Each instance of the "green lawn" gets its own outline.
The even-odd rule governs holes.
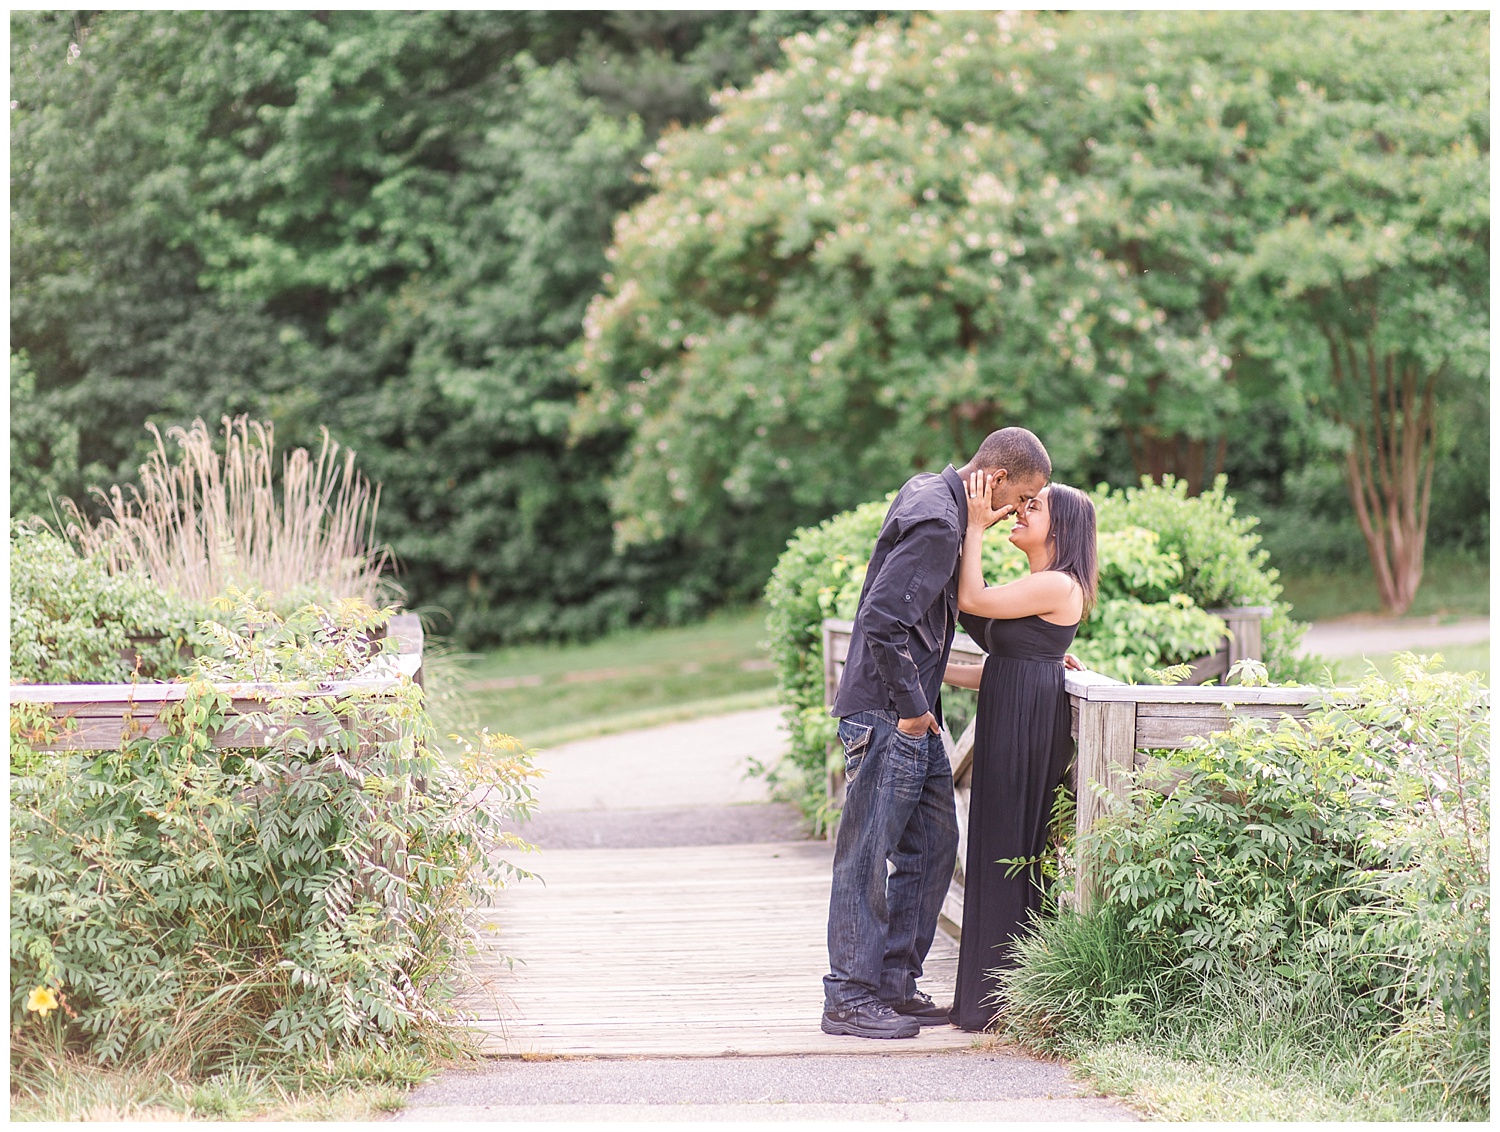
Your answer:
[[[1380,606],[1372,569],[1366,563],[1360,567],[1319,573],[1283,573],[1280,582],[1284,589],[1282,599],[1292,603],[1294,618],[1305,621],[1322,620],[1360,613],[1380,613]],[[1448,555],[1434,555],[1426,562],[1422,582],[1408,615],[1415,616],[1487,616],[1489,612],[1489,563],[1478,559]]]
[[[1478,672],[1488,684],[1490,672],[1490,645],[1486,642],[1481,644],[1454,645],[1432,650],[1415,650],[1426,655],[1437,653],[1441,658],[1439,669],[1452,672]],[[1332,663],[1335,683],[1352,684],[1368,674],[1370,663],[1385,678],[1395,677],[1394,653],[1379,653],[1360,658],[1335,658]]]
[[[762,643],[765,637],[764,609],[755,607],[717,614],[698,624],[678,628],[627,630],[581,646],[539,645],[504,648],[478,656],[455,657],[438,664],[438,681],[445,695],[435,696],[435,710],[445,728],[476,726],[517,736],[527,747],[543,747],[578,738],[774,703],[774,675]]]

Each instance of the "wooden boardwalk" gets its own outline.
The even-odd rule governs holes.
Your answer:
[[[928,1027],[915,1039],[880,1041],[824,1035],[819,1028],[826,963],[826,923],[832,850],[827,842],[793,842],[682,848],[546,850],[527,859],[524,865],[545,880],[517,883],[476,915],[499,926],[476,964],[476,987],[462,1002],[485,1035],[484,1052],[501,1055],[582,1056],[696,1056],[937,1051],[972,1047],[977,1036],[947,1026]],[[921,986],[937,1000],[951,1001],[957,946],[939,932]]]

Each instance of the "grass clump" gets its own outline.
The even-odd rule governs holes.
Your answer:
[[[1399,657],[1397,680],[1371,675],[1350,700],[1326,703],[1313,717],[1274,728],[1248,720],[1173,757],[1184,777],[1168,797],[1139,787],[1127,806],[1115,807],[1076,849],[1100,880],[1101,896],[1088,914],[1065,911],[1016,944],[1016,966],[1002,974],[1002,1006],[1010,1033],[1024,1044],[1077,1057],[1108,1089],[1139,1097],[1161,1114],[1192,1119],[1278,1119],[1324,1113],[1347,1119],[1473,1119],[1487,1116],[1489,1104],[1488,694],[1476,677],[1433,671],[1430,663]]]
[[[232,1061],[204,1074],[157,1067],[104,1068],[74,1057],[54,1057],[32,1065],[27,1074],[12,1081],[11,1118],[18,1121],[277,1120],[376,1120],[400,1110],[410,1089],[428,1078],[434,1070],[432,1058],[417,1048],[398,1051],[371,1049],[303,1062],[273,1061],[254,1065]]]
[[[376,605],[392,584],[381,576],[389,554],[371,543],[380,491],[354,469],[354,452],[341,450],[323,429],[323,444],[316,456],[301,447],[276,461],[273,426],[243,417],[223,419],[224,446],[221,454],[203,421],[196,419],[190,429],[168,429],[180,452],[174,462],[158,429],[148,424],[157,445],[139,472],[141,485],[95,492],[107,513],[95,523],[68,500],[63,504],[74,520],[69,532],[87,554],[103,554],[116,572],[139,571],[160,589],[202,603],[236,588],[272,593],[284,613],[308,601],[356,597]]]

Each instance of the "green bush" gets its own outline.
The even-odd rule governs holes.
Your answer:
[[[303,609],[285,620],[246,597],[219,603],[233,616],[207,627],[226,659],[201,659],[181,706],[167,713],[168,736],[129,742],[120,750],[54,754],[40,750],[54,731],[43,711],[13,716],[11,779],[11,1009],[14,1059],[74,1053],[106,1062],[156,1061],[202,1069],[226,1058],[319,1055],[438,1033],[456,966],[473,937],[466,917],[477,897],[515,870],[495,854],[520,845],[499,823],[530,805],[529,764],[509,741],[484,734],[456,763],[440,756],[418,687],[405,680],[394,690],[314,694],[365,669],[378,646],[372,635],[389,615],[354,601]],[[253,719],[258,743],[225,727],[228,696],[213,681],[281,681],[288,692],[267,701]]]
[[[1128,1000],[1145,1024],[1192,1028],[1219,1012],[1203,1008],[1211,986],[1294,982],[1330,1023],[1387,1044],[1393,1055],[1416,1050],[1449,1089],[1488,1104],[1489,916],[1488,873],[1488,693],[1476,677],[1432,671],[1432,664],[1404,655],[1395,681],[1371,675],[1346,702],[1330,701],[1305,721],[1247,720],[1167,758],[1185,776],[1168,797],[1140,785],[1074,848],[1099,879],[1100,905],[1087,916],[1068,915],[1046,924],[1020,950],[1021,964],[1005,976],[1005,1005],[1017,1033],[1033,1043],[1112,1039],[1106,1023],[1111,1007]],[[1132,963],[1125,979],[1101,979],[1099,957],[1124,946]]]
[[[159,591],[141,571],[112,572],[104,554],[80,555],[69,543],[42,527],[13,522],[10,541],[11,681],[15,683],[109,683],[133,678],[164,679],[181,674],[188,666],[182,655],[198,639],[194,625],[201,610]]]
[[[1225,624],[1206,607],[1268,604],[1276,609],[1265,627],[1266,664],[1276,678],[1302,675],[1308,666],[1292,655],[1302,627],[1289,622],[1285,603],[1275,604],[1279,589],[1251,530],[1256,520],[1238,517],[1220,479],[1211,492],[1189,499],[1184,484],[1146,485],[1121,492],[1102,485],[1093,495],[1099,511],[1100,602],[1079,631],[1073,650],[1092,669],[1128,682],[1148,679],[1150,672],[1213,652],[1223,639]],[[791,737],[790,766],[781,772],[783,783],[817,825],[828,820],[823,786],[827,746],[835,731],[824,705],[821,623],[826,618],[853,619],[872,547],[889,503],[889,499],[867,503],[796,534],[781,557],[766,590],[770,648]],[[993,583],[1021,576],[1027,569],[1025,557],[1005,540],[1002,529],[991,533],[981,550],[986,579]],[[948,687],[944,691],[945,720],[956,735],[974,711],[974,693]]]
[[[1102,485],[1094,494],[1101,534],[1138,527],[1157,533],[1163,549],[1176,554],[1184,567],[1180,589],[1200,607],[1270,606],[1273,612],[1263,624],[1263,661],[1273,682],[1313,682],[1320,668],[1315,660],[1297,658],[1296,650],[1306,626],[1291,619],[1289,603],[1280,601],[1279,572],[1268,565],[1268,554],[1260,546],[1256,516],[1237,516],[1235,500],[1226,493],[1226,477],[1217,476],[1211,489],[1189,497],[1186,483],[1167,476],[1160,487],[1143,480],[1141,486],[1117,490]]]

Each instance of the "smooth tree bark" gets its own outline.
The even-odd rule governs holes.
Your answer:
[[[1335,411],[1336,419],[1350,430],[1352,438],[1344,455],[1345,474],[1353,508],[1368,549],[1383,608],[1400,615],[1410,608],[1422,579],[1436,445],[1436,388],[1441,370],[1422,375],[1416,362],[1389,353],[1379,354],[1371,340],[1360,343],[1325,328],[1334,383],[1347,407]]]

